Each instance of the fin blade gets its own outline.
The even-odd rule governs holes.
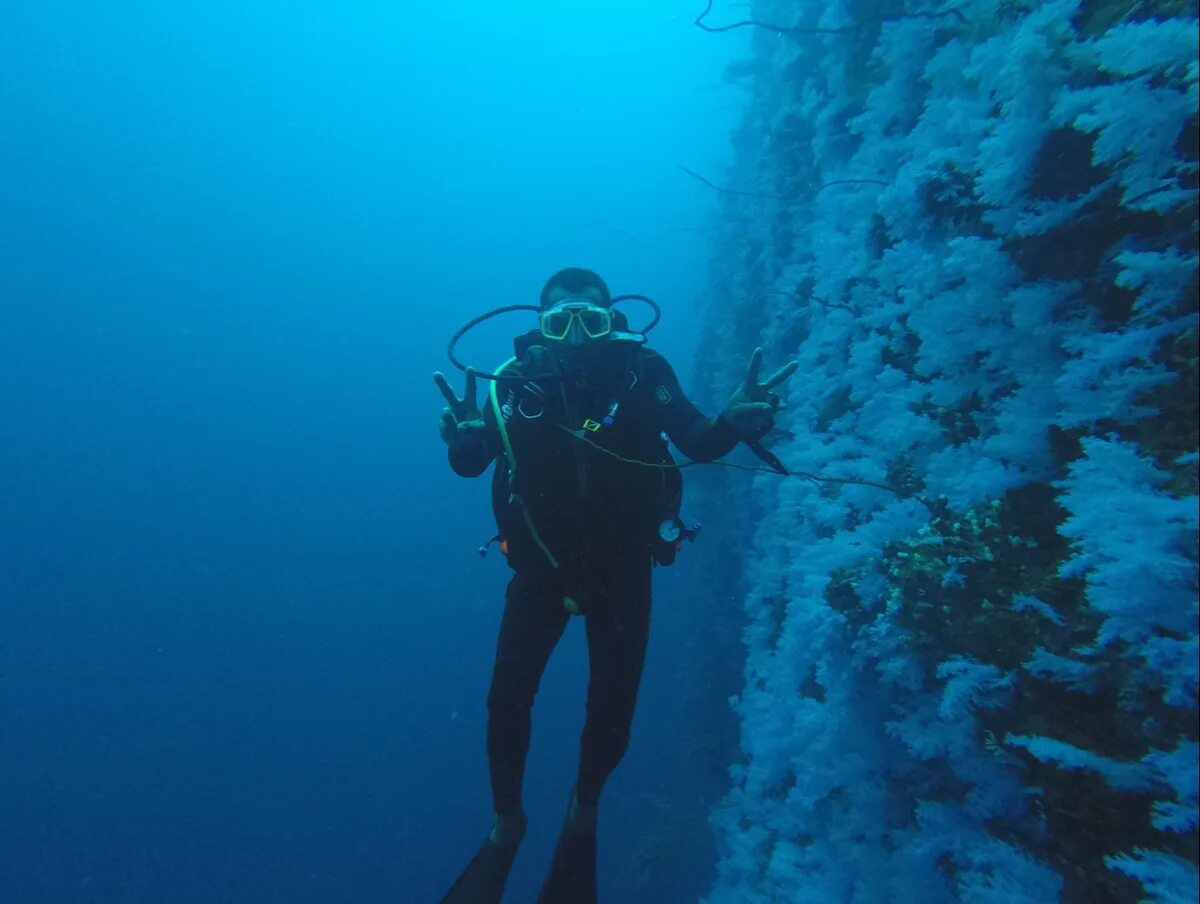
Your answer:
[[[506,883],[516,855],[517,847],[502,847],[486,840],[454,883],[441,900],[441,904],[500,904]]]

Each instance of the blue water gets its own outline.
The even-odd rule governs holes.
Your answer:
[[[620,1],[601,6],[384,3],[10,4],[0,19],[0,637],[0,902],[434,901],[490,826],[483,706],[507,571],[496,556],[480,561],[474,550],[491,532],[486,483],[452,476],[435,428],[442,403],[430,379],[452,329],[482,309],[532,300],[547,275],[562,266],[593,266],[618,290],[659,297],[666,319],[655,340],[685,376],[695,368],[696,305],[706,283],[703,228],[715,199],[673,164],[708,172],[726,162],[736,99],[716,83],[734,43],[712,43],[690,26],[693,4]],[[711,880],[714,853],[702,843],[671,843],[662,825],[692,825],[723,791],[722,775],[681,755],[680,695],[698,679],[678,668],[693,599],[704,591],[694,564],[660,576],[658,610],[633,747],[604,796],[601,893],[613,899],[641,886],[623,869],[651,835],[662,835],[677,884],[652,900],[696,900]],[[571,781],[582,712],[584,649],[576,625],[553,659],[537,706],[526,803],[534,821],[511,882],[511,900],[531,900],[539,884]],[[506,356],[504,330],[474,336],[465,351],[483,367]]]
[[[700,3],[518,4],[70,4],[51,0],[0,9],[0,902],[435,902],[491,827],[484,706],[507,568],[475,551],[493,532],[488,481],[455,478],[436,431],[443,401],[432,383],[454,329],[483,310],[534,301],[547,275],[565,266],[593,267],[620,293],[647,293],[662,302],[663,325],[650,337],[706,412],[727,401],[756,345],[769,368],[799,362],[766,443],[804,480],[710,468],[688,469],[685,516],[705,529],[677,567],[657,571],[650,651],[630,751],[604,791],[600,820],[600,899],[607,902],[1028,904],[1197,900],[1196,548],[1197,40],[1195,0],[1047,0],[1034,4],[761,0],[721,3],[695,28]],[[575,768],[587,672],[578,623],[552,659],[538,698],[524,803],[531,820],[505,901],[533,901],[545,873]],[[532,320],[514,315],[470,333],[459,353],[479,368],[497,365]]]

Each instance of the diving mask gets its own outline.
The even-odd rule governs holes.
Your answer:
[[[607,339],[613,332],[613,320],[611,310],[582,298],[568,298],[540,314],[540,330],[545,339],[570,345],[581,345],[591,341]]]

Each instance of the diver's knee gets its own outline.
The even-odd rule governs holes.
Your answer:
[[[588,695],[586,707],[589,720],[593,720],[627,736],[632,723],[636,705],[637,689],[621,686],[592,687]]]
[[[487,699],[487,707],[490,714],[511,713],[526,713],[531,710],[536,690],[523,682],[499,678],[493,681]]]

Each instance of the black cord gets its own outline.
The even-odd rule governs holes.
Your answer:
[[[933,505],[919,495],[906,493],[894,487],[881,483],[859,479],[822,477],[808,472],[787,470],[719,461],[706,462],[688,461],[681,464],[673,462],[668,463],[650,462],[625,457],[599,444],[562,424],[557,424],[558,428],[566,432],[579,441],[593,447],[607,455],[627,464],[664,470],[679,470],[702,465],[721,467],[748,472],[770,474],[781,477],[796,477],[806,480],[819,487],[825,484],[857,485],[883,490],[903,498],[913,498],[933,511]]]

